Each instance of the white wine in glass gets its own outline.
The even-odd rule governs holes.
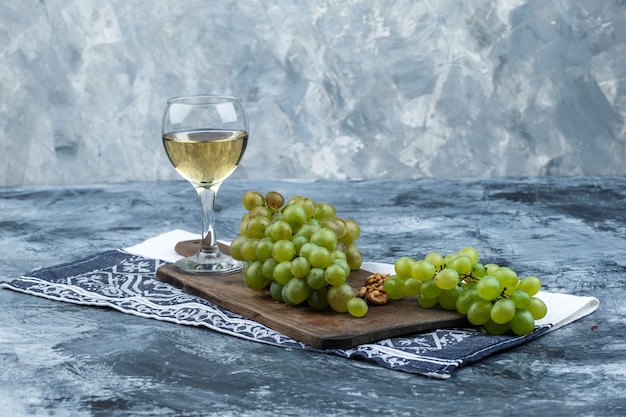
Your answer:
[[[202,211],[202,237],[199,251],[193,256],[180,259],[175,263],[175,267],[182,272],[193,274],[228,274],[241,270],[242,263],[221,252],[217,244],[214,229],[214,216],[215,200],[220,186],[236,169],[246,149],[248,138],[248,120],[240,97],[217,95],[198,95],[172,98],[168,100],[162,124],[162,139],[168,158],[179,174],[193,185],[200,199]]]

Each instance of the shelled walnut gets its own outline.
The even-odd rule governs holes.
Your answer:
[[[376,273],[366,278],[365,281],[364,286],[359,289],[356,293],[356,297],[363,298],[368,304],[377,305],[383,305],[388,303],[390,299],[387,293],[384,291],[383,286],[384,281],[391,275],[389,274]]]

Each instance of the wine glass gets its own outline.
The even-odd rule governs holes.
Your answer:
[[[235,171],[246,149],[248,137],[248,119],[240,97],[220,95],[197,95],[176,97],[168,99],[162,123],[162,140],[169,160],[180,175],[192,184],[198,194],[202,210],[202,237],[199,250],[195,255],[178,260],[175,264],[176,269],[185,273],[196,274],[228,274],[241,270],[242,263],[221,252],[217,244],[214,229],[214,212],[217,193],[223,181]]]

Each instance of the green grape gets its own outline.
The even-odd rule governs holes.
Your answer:
[[[309,262],[306,258],[302,257],[296,257],[291,261],[290,270],[293,275],[298,278],[302,278],[307,276],[311,268],[311,266]]]
[[[513,318],[515,314],[516,310],[516,306],[514,301],[508,298],[504,298],[496,301],[493,305],[491,309],[490,315],[491,319],[494,323],[501,324],[505,324],[510,322]]]
[[[410,297],[416,296],[419,294],[421,285],[422,285],[422,281],[412,277],[409,277],[403,281],[403,291],[405,296]]]
[[[272,257],[278,262],[288,261],[293,259],[296,254],[296,248],[294,243],[289,240],[280,240],[275,242],[274,242],[271,253]]]
[[[328,284],[324,276],[324,269],[320,268],[311,268],[307,276],[307,283],[312,289],[316,290],[320,289],[324,287]]]
[[[531,302],[531,296],[523,290],[517,289],[511,294],[510,299],[514,302],[516,307],[520,309],[528,309]]]
[[[337,249],[336,249],[331,252],[331,256],[333,260],[343,260],[347,262],[347,256],[345,252],[341,250]]]
[[[257,206],[253,208],[253,209],[249,211],[248,215],[250,220],[254,218],[259,218],[257,217],[265,218],[268,220],[270,220],[273,214],[271,209],[265,206]]]
[[[438,287],[433,279],[426,281],[422,282],[420,289],[420,296],[430,299],[434,299],[436,300],[439,296],[442,290]]]
[[[283,240],[287,240],[291,239],[293,232],[292,228],[290,224],[283,220],[279,220],[273,223],[272,223],[270,231],[271,238],[275,241]]]
[[[343,219],[346,226],[346,232],[344,236],[340,239],[343,243],[348,244],[355,242],[359,238],[360,234],[360,227],[358,223],[353,220],[349,219]]]
[[[434,282],[436,286],[443,290],[448,290],[454,288],[459,282],[459,275],[457,271],[453,269],[445,268],[438,273],[434,278]]]
[[[431,279],[435,276],[436,270],[436,266],[428,261],[424,260],[418,260],[412,264],[410,273],[411,277],[415,278],[421,281],[426,281]]]
[[[340,285],[344,283],[349,275],[349,271],[346,271],[343,266],[334,263],[327,266],[324,272],[324,277],[327,283],[334,286]]]
[[[292,236],[291,240],[294,244],[296,249],[296,252],[298,255],[301,249],[304,244],[308,243],[308,239],[305,236],[297,234]]]
[[[347,261],[349,265],[351,270],[359,270],[363,262],[363,257],[358,247],[355,243],[350,243],[346,245],[346,252]]]
[[[308,241],[309,241],[314,232],[320,229],[320,227],[317,227],[308,223],[303,225],[297,230],[296,236],[300,236],[304,237]]]
[[[346,283],[336,286],[332,286],[328,289],[327,300],[330,307],[335,311],[341,313],[347,312],[347,304],[349,300],[355,297],[354,290]]]
[[[274,270],[276,266],[278,263],[277,261],[270,257],[263,262],[262,271],[263,275],[268,279],[273,280],[274,278]]]
[[[393,275],[385,279],[383,283],[383,287],[384,291],[388,294],[389,298],[393,300],[401,300],[404,296],[404,292],[403,288],[404,282],[398,275]]]
[[[481,299],[476,289],[470,289],[462,292],[458,297],[456,301],[456,307],[457,311],[461,314],[466,315],[468,311],[472,304]]]
[[[493,276],[498,279],[500,283],[502,288],[506,293],[510,295],[517,287],[519,279],[516,272],[510,268],[506,267],[500,267],[494,272]]]
[[[400,278],[405,279],[411,276],[411,271],[413,266],[416,262],[412,257],[404,256],[397,259],[394,264],[394,271]]]
[[[249,211],[258,206],[262,206],[265,204],[265,200],[263,196],[259,193],[255,191],[247,191],[242,197],[242,203],[245,209]]]
[[[252,261],[256,260],[256,247],[260,239],[256,238],[248,238],[241,244],[240,251],[241,256],[244,260],[248,261]]]
[[[255,248],[255,255],[257,260],[264,261],[268,259],[272,257],[272,249],[275,242],[270,238],[261,238],[258,242]]]
[[[310,198],[302,196],[295,196],[288,200],[287,205],[297,204],[304,208],[307,219],[312,218],[315,212],[316,206],[315,201]]]
[[[325,268],[332,263],[332,258],[331,253],[328,249],[312,244],[315,246],[308,255],[308,259],[310,263],[313,267]]]
[[[489,275],[493,275],[493,274],[499,267],[499,265],[493,263],[489,263],[484,265],[486,270],[486,274]]]
[[[327,249],[331,251],[335,250],[337,245],[337,237],[335,233],[330,229],[326,228],[322,228],[313,233],[310,239],[310,242]]]
[[[485,267],[482,263],[478,262],[472,265],[472,269],[471,274],[473,277],[480,278],[486,276],[486,269]]]
[[[535,320],[539,320],[545,317],[547,313],[547,307],[545,303],[540,299],[536,297],[531,297],[531,299],[528,308],[532,315]]]
[[[509,327],[509,323],[500,324],[496,323],[491,320],[490,320],[483,324],[488,334],[493,335],[502,335],[506,333],[508,331]]]
[[[291,271],[291,261],[284,261],[275,265],[273,272],[273,279],[280,284],[285,285],[294,277]]]
[[[307,304],[313,309],[319,311],[323,311],[328,310],[329,306],[327,298],[328,290],[325,286],[321,288],[311,290],[309,295],[307,298]]]
[[[458,253],[460,255],[468,257],[470,260],[471,264],[473,264],[477,263],[479,259],[479,255],[477,250],[473,247],[469,246],[461,249]]]
[[[463,288],[459,286],[455,286],[454,288],[442,291],[438,298],[438,302],[441,307],[446,310],[455,310],[457,301],[460,294],[464,292]]]
[[[471,273],[473,264],[471,260],[468,256],[462,255],[458,255],[452,260],[448,266],[449,269],[454,270],[460,275],[468,275]]]
[[[286,283],[283,288],[281,292],[283,299],[288,300],[288,304],[293,305],[298,305],[306,301],[312,289],[307,285],[306,280],[298,278],[293,278]]]
[[[425,261],[433,265],[436,270],[441,270],[444,264],[444,259],[442,255],[436,252],[430,252],[424,257],[424,261]]]
[[[527,293],[531,296],[533,296],[537,294],[541,288],[541,281],[535,276],[528,276],[521,279],[519,283],[517,288]]]
[[[438,304],[438,299],[437,297],[433,298],[429,298],[425,297],[421,292],[418,296],[418,303],[420,307],[425,308],[431,308]]]
[[[482,325],[490,320],[490,314],[492,306],[492,302],[482,299],[477,300],[469,308],[467,312],[467,317],[470,323],[477,325]]]
[[[297,231],[300,227],[306,223],[308,218],[305,210],[301,205],[297,204],[292,204],[285,207],[282,212],[282,220],[286,222],[290,225],[292,229]]]
[[[275,281],[271,281],[270,288],[270,294],[273,300],[283,303],[284,301],[283,297],[282,296],[282,291],[283,285],[280,284]]]
[[[348,313],[354,317],[358,318],[363,317],[367,314],[368,310],[368,306],[365,300],[361,298],[355,297],[350,299],[347,303],[347,309]]]
[[[478,294],[482,299],[490,301],[495,299],[501,294],[502,288],[499,280],[492,276],[485,276],[478,281],[476,285],[476,290]]]
[[[513,318],[510,323],[510,327],[513,332],[514,333],[519,336],[523,336],[531,333],[534,329],[534,319],[532,314],[529,310],[523,309],[519,309],[515,314]]]
[[[241,254],[241,247],[244,241],[248,238],[244,236],[238,236],[231,242],[230,249],[230,256],[237,260],[242,261],[244,260]]]
[[[263,217],[254,217],[247,221],[246,226],[246,233],[245,233],[247,237],[256,238],[261,238],[265,237],[265,229],[270,223],[270,219]]]
[[[250,220],[249,217],[245,219],[242,219],[239,226],[238,233],[241,236],[248,237],[247,234],[247,224],[249,221]]]
[[[457,257],[457,254],[449,254],[444,257],[444,266],[449,266],[453,260]]]
[[[316,204],[315,211],[313,217],[318,220],[327,218],[331,218],[331,219],[336,217],[336,211],[333,205],[329,203],[321,202]]]
[[[269,284],[270,286],[271,281],[264,277],[262,273],[262,261],[254,261],[252,262],[247,262],[243,271],[243,280],[245,284],[250,288],[254,290],[260,290],[265,289]]]
[[[276,210],[280,209],[284,204],[284,197],[279,192],[273,191],[271,191],[266,193],[265,198],[264,196],[267,206],[268,206]]]

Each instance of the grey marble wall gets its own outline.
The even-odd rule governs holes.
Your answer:
[[[127,0],[4,0],[0,20],[0,185],[85,183],[169,179],[178,178],[164,156],[160,140],[160,118],[167,96],[205,92],[240,94],[244,99],[252,122],[249,148],[235,178],[305,178],[464,177],[538,175],[626,175],[626,2],[622,0],[577,1],[509,0],[397,0],[153,1]]]

